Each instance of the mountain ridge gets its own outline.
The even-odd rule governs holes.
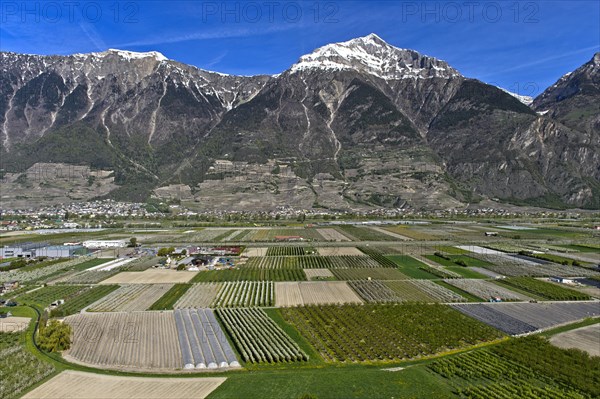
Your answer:
[[[407,206],[415,208],[460,207],[490,197],[516,203],[566,207],[592,207],[599,186],[597,124],[593,114],[580,116],[575,123],[563,104],[545,92],[529,107],[509,92],[463,76],[443,61],[389,45],[373,33],[365,37],[323,46],[304,56],[282,74],[244,77],[207,71],[173,61],[156,52],[138,53],[117,50],[68,56],[34,56],[0,52],[0,101],[1,153],[5,172],[17,175],[38,162],[85,163],[115,171],[115,181],[120,187],[108,196],[141,199],[164,192],[157,188],[180,184],[187,185],[196,203],[219,206],[214,198],[204,197],[208,186],[230,199],[230,208],[245,202],[249,193],[257,193],[266,207],[289,203],[296,206],[312,205],[339,209],[367,206]],[[568,75],[548,90],[563,90],[579,109],[590,109],[598,98],[596,56],[576,76],[582,83],[580,92],[568,85]],[[248,169],[215,176],[212,170],[216,161],[244,164]],[[282,168],[290,174],[246,174],[257,165],[272,165],[274,171]],[[210,185],[217,177],[221,183],[216,188]]]

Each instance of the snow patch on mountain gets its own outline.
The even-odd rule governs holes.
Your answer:
[[[496,86],[498,87],[498,88],[508,94],[509,94],[517,99],[524,104],[529,106],[533,101],[533,97],[529,96],[525,96],[514,93],[501,87]]]

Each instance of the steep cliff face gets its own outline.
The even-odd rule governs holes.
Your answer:
[[[314,204],[341,208],[359,206],[406,206],[430,208],[454,207],[481,198],[498,198],[513,202],[555,206],[593,206],[600,185],[599,134],[599,55],[570,75],[564,77],[535,100],[531,107],[504,90],[464,77],[444,61],[392,46],[374,34],[341,43],[326,45],[305,56],[279,76],[240,77],[205,71],[173,61],[156,52],[138,53],[117,50],[68,56],[38,56],[0,52],[0,152],[5,171],[20,172],[37,162],[84,164],[114,171],[117,187],[111,197],[145,199],[154,188],[176,184],[190,185],[192,194],[202,192],[214,176],[215,159],[250,166],[286,167],[291,172],[288,195],[270,198],[268,203],[304,206],[312,194]],[[225,176],[256,181],[248,193],[279,185],[282,175],[261,172],[251,178],[236,169]],[[245,196],[238,183],[225,180],[210,189]]]

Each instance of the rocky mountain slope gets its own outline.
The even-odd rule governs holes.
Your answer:
[[[378,206],[425,208],[459,207],[487,198],[545,206],[598,207],[600,169],[598,55],[575,72],[562,78],[528,106],[503,90],[463,76],[446,62],[393,46],[373,35],[328,45],[302,57],[284,73],[274,76],[239,77],[208,72],[170,60],[158,53],[135,53],[117,50],[68,56],[35,56],[0,52],[0,152],[3,170],[15,185],[20,174],[41,162],[88,165],[95,169],[113,170],[115,189],[97,194],[120,199],[143,199],[153,194],[183,199],[200,207],[264,209],[286,205],[303,208],[317,206],[339,209]],[[10,203],[11,196],[2,191],[3,204]]]

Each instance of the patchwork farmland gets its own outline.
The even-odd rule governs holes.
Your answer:
[[[232,221],[225,227],[217,227],[199,216],[165,221],[166,228],[153,231],[108,228],[97,236],[109,239],[138,238],[138,247],[101,251],[111,259],[47,260],[5,272],[0,269],[0,280],[14,275],[22,284],[0,298],[18,305],[0,308],[2,327],[12,320],[33,320],[13,333],[0,333],[0,351],[7,358],[0,362],[0,396],[12,398],[24,393],[33,397],[96,397],[104,394],[96,384],[105,384],[111,397],[185,396],[220,398],[243,397],[403,397],[454,398],[523,397],[596,397],[594,385],[577,376],[588,375],[593,383],[595,361],[578,354],[527,339],[537,334],[550,337],[578,326],[596,325],[600,310],[597,292],[577,286],[578,280],[593,285],[600,276],[593,263],[562,265],[551,260],[598,256],[594,246],[598,233],[590,232],[590,224],[521,231],[504,229],[498,236],[487,236],[484,232],[500,230],[485,221],[410,220],[382,221],[381,225],[333,220],[301,223],[293,220]],[[63,319],[73,329],[70,349],[46,356],[33,344],[50,345],[42,330],[32,335],[38,310],[41,325]],[[548,282],[542,275],[568,275],[576,271],[582,274],[573,285]],[[534,353],[541,366],[566,372],[548,377],[548,371],[536,369],[520,353]],[[216,254],[231,247],[242,250],[213,266]],[[30,382],[10,362],[37,375]],[[146,373],[158,378],[124,377],[123,373]],[[523,249],[540,252],[539,259],[517,253]],[[89,366],[90,375],[77,375],[82,366]],[[171,385],[172,377],[183,374],[187,377]],[[539,234],[528,240],[514,235]],[[168,389],[157,388],[153,381],[163,382]],[[49,305],[61,298],[66,303]]]

